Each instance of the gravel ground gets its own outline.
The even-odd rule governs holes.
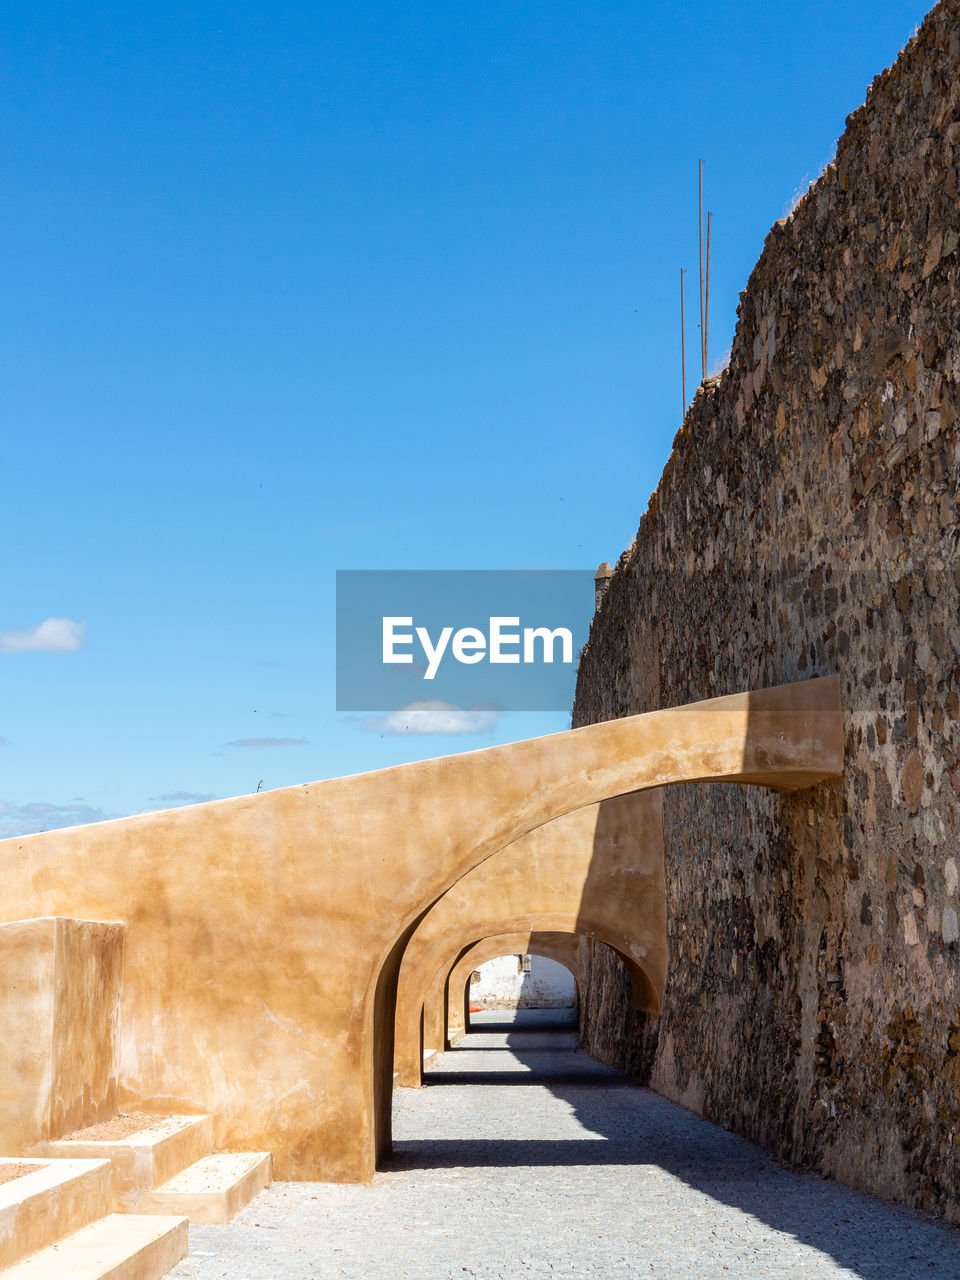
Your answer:
[[[280,1182],[264,1192],[228,1226],[190,1227],[191,1256],[170,1274],[187,1280],[440,1280],[587,1277],[627,1280],[643,1277],[835,1280],[839,1277],[960,1280],[960,1231],[806,1173],[785,1169],[756,1147],[637,1087],[577,1051],[572,1033],[544,1025],[557,1020],[555,1010],[526,1014],[509,1027],[501,1014],[475,1016],[475,1030],[432,1068],[425,1089],[396,1092],[394,1157],[369,1187]]]

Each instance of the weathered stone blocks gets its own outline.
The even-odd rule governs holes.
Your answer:
[[[670,956],[664,1014],[659,1021],[629,1015],[619,960],[597,944],[584,986],[587,1047],[648,1077],[660,1091],[796,1160],[960,1221],[960,1073],[951,1038],[960,1021],[957,851],[960,839],[960,573],[957,505],[960,494],[960,2],[942,0],[892,68],[875,79],[865,105],[851,116],[833,162],[791,216],[774,226],[743,294],[729,368],[697,392],[632,547],[622,555],[602,600],[580,668],[574,723],[580,725],[742,689],[829,673],[841,678],[846,739],[844,778],[788,797],[716,785],[671,789],[663,802]]]

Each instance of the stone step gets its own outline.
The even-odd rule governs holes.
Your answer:
[[[188,1253],[186,1218],[154,1215],[112,1214],[88,1225],[3,1272],[3,1280],[160,1280]]]
[[[110,1164],[105,1160],[72,1159],[47,1162],[29,1158],[0,1158],[0,1164],[35,1165],[36,1169],[0,1185],[0,1271],[17,1263],[110,1212],[112,1197]]]
[[[157,1117],[157,1123],[119,1139],[75,1139],[68,1137],[32,1148],[32,1154],[66,1158],[105,1158],[111,1161],[113,1182],[113,1207],[119,1211],[136,1212],[142,1192],[159,1186],[212,1151],[212,1124],[209,1116],[172,1116]]]
[[[193,1223],[227,1223],[272,1181],[272,1161],[269,1153],[255,1152],[251,1153],[220,1153],[208,1156],[179,1173],[162,1185],[145,1193],[140,1199],[138,1211],[142,1213],[183,1214]]]

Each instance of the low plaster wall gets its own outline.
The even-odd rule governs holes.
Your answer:
[[[123,924],[57,918],[46,918],[0,924],[0,1045],[0,1153],[19,1154],[32,1145],[113,1116],[117,1107],[123,936]]]
[[[657,1022],[629,1012],[619,960],[603,946],[594,947],[583,1012],[590,1051],[648,1077],[659,1091],[775,1150],[860,1186],[960,1220],[960,897],[960,600],[957,550],[960,477],[960,3],[943,0],[893,68],[876,78],[864,106],[850,117],[835,160],[790,218],[774,227],[742,296],[729,369],[698,392],[632,546],[620,559],[601,605],[580,665],[574,724],[581,725],[741,688],[837,672],[845,711],[844,779],[789,796],[709,784],[665,792],[664,825],[670,954],[664,1016]]]

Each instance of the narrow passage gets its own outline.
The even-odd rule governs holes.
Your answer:
[[[369,1187],[278,1182],[227,1227],[191,1227],[191,1256],[170,1275],[198,1280],[442,1280],[580,1277],[772,1280],[779,1277],[960,1280],[960,1231],[809,1174],[787,1170],[755,1146],[626,1081],[577,1050],[573,1030],[556,1027],[556,1010],[475,1015],[472,1033],[434,1062],[422,1090],[399,1090],[395,1098],[395,1154]]]

